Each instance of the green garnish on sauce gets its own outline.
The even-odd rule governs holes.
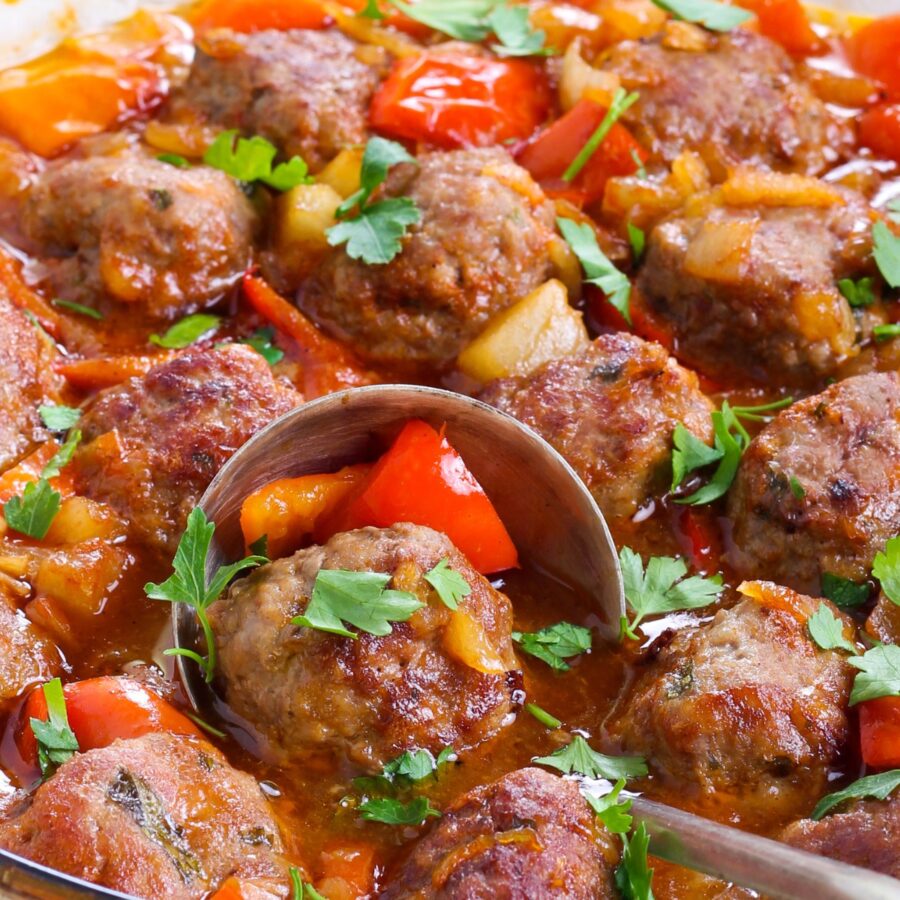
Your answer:
[[[626,783],[625,778],[619,778],[611,792],[601,797],[586,792],[583,795],[591,808],[608,831],[614,834],[627,834],[631,829],[633,818],[629,814],[632,804],[632,800],[627,798],[620,801],[619,796]]]
[[[425,574],[424,578],[438,594],[443,603],[452,610],[457,610],[459,601],[471,594],[472,588],[462,575],[449,567],[449,559],[443,558],[430,571]]]
[[[900,646],[883,644],[866,651],[863,655],[849,658],[848,662],[860,671],[854,679],[849,702],[851,706],[863,702],[888,696],[900,696]]]
[[[67,431],[79,421],[82,413],[81,409],[60,405],[45,404],[40,406],[38,411],[43,423],[48,430],[56,432],[62,432]]]
[[[713,31],[726,32],[735,28],[752,18],[753,14],[746,10],[736,6],[727,5],[713,0],[651,0],[655,5],[667,12],[684,21],[700,24]]]
[[[900,605],[900,536],[895,536],[887,541],[884,550],[877,553],[873,562],[872,575],[877,578],[886,597],[895,604]]]
[[[43,685],[42,690],[47,707],[48,715],[47,720],[30,717],[29,724],[37,743],[38,760],[42,775],[46,778],[53,774],[57,768],[71,758],[80,748],[76,737],[69,725],[63,688],[59,678],[54,678]]]
[[[66,309],[99,321],[103,320],[104,316],[100,311],[76,302],[57,298],[51,300],[51,304],[59,308]]]
[[[203,162],[207,165],[222,171],[239,181],[248,184],[260,182],[277,191],[284,192],[298,185],[313,183],[306,162],[297,155],[273,168],[273,163],[278,152],[277,148],[267,140],[259,136],[248,138],[240,137],[237,129],[220,133],[204,154]]]
[[[820,603],[819,607],[810,617],[807,622],[807,628],[812,639],[822,650],[830,650],[841,649],[855,655],[858,651],[854,644],[844,636],[844,623],[833,614],[826,604]]]
[[[893,288],[900,288],[900,239],[882,220],[875,223],[872,230],[873,244],[873,255],[878,268],[888,285]]]
[[[566,182],[572,182],[597,151],[618,119],[639,99],[639,94],[635,92],[627,93],[623,88],[618,88],[602,121],[565,171],[561,179]]]
[[[592,778],[603,778],[615,781],[621,778],[641,777],[649,773],[645,761],[642,757],[615,757],[602,754],[594,750],[581,735],[576,735],[571,742],[548,756],[533,758],[533,762],[556,769],[566,774],[576,773]]]
[[[900,785],[900,768],[873,775],[867,776],[859,779],[843,790],[832,793],[821,799],[812,812],[810,818],[817,822],[837,806],[849,800],[869,798],[884,800]]]
[[[590,650],[592,645],[592,636],[589,629],[567,622],[560,622],[535,632],[527,633],[516,631],[512,633],[513,640],[518,644],[524,652],[544,662],[556,671],[563,672],[570,670],[570,665],[565,661]]]
[[[532,703],[526,703],[524,708],[530,714],[539,722],[547,728],[551,730],[555,730],[562,726],[562,721],[557,718],[536,704]]]
[[[862,605],[868,600],[871,590],[868,584],[859,584],[850,580],[834,574],[826,572],[822,574],[821,585],[822,595],[840,608],[850,608]]]
[[[654,900],[652,885],[653,869],[649,868],[648,860],[649,836],[645,823],[641,822],[630,839],[626,835],[622,835],[623,845],[622,859],[615,872],[615,882],[624,900]]]
[[[423,824],[429,817],[441,818],[441,812],[432,806],[429,798],[419,795],[407,803],[393,798],[371,798],[362,803],[358,808],[363,820],[391,825],[412,826]]]
[[[163,335],[155,334],[150,335],[149,342],[165,349],[183,349],[197,342],[202,338],[215,332],[221,324],[221,317],[210,314],[193,314],[182,319],[171,326]]]

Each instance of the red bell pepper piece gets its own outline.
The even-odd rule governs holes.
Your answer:
[[[867,766],[875,768],[892,768],[900,766],[900,697],[885,697],[864,702],[859,705],[860,734],[862,757]]]
[[[443,531],[479,572],[490,573],[518,566],[517,552],[509,535],[487,495],[445,437],[424,421],[412,420],[406,424],[389,450],[384,454],[348,501],[324,527],[330,534],[367,526],[388,527],[400,522],[411,522]]]
[[[877,18],[862,28],[846,40],[845,47],[848,58],[854,69],[860,73],[881,82],[886,88],[891,98],[900,99],[900,14]]]
[[[790,53],[801,56],[817,53],[824,49],[825,45],[813,29],[803,5],[797,0],[736,0],[736,4],[752,12],[757,16],[760,33],[780,44]]]
[[[207,0],[189,16],[193,25],[199,31],[214,28],[226,28],[245,33],[271,29],[283,30],[290,29],[321,29],[330,24],[332,20],[317,0],[268,0],[262,3],[257,0]]]
[[[370,111],[370,121],[373,128],[392,137],[423,142],[447,148],[483,146],[529,137],[549,113],[550,93],[546,78],[536,66],[523,60],[497,60],[459,52],[434,50],[399,60],[374,97]]]
[[[859,140],[862,145],[870,148],[878,155],[900,163],[900,103],[887,103],[877,105],[863,113],[859,121]]]

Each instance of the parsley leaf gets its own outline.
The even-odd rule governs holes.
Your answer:
[[[579,655],[590,650],[592,645],[592,636],[589,629],[563,621],[532,633],[524,633],[516,631],[512,633],[513,640],[520,645],[524,652],[543,661],[556,671],[562,672],[571,669],[565,660]]]
[[[275,329],[270,326],[257,329],[250,337],[239,341],[239,343],[245,344],[251,347],[263,356],[270,366],[274,366],[284,358],[284,352],[273,343],[275,335]]]
[[[896,197],[889,201],[886,207],[888,218],[895,222],[900,223],[900,197]]]
[[[673,441],[674,449],[672,455],[673,478],[671,487],[674,491],[684,480],[688,474],[722,459],[725,453],[719,446],[710,447],[699,439],[682,424],[678,423],[675,428],[673,435]]]
[[[395,165],[406,163],[418,164],[415,158],[409,154],[401,144],[379,137],[372,137],[367,143],[361,164],[360,179],[360,188],[338,207],[336,214],[339,218],[347,215],[356,207],[364,208],[376,189],[384,182],[390,169]]]
[[[638,640],[636,629],[646,616],[683,610],[700,608],[715,602],[722,590],[722,577],[717,575],[711,578],[696,576],[685,578],[687,567],[682,559],[669,557],[651,557],[648,561],[645,573],[641,557],[628,547],[622,547],[619,556],[623,577],[625,597],[635,614],[630,624],[624,616],[621,623],[621,634],[633,640]]]
[[[221,317],[209,314],[193,314],[182,319],[173,325],[161,336],[157,334],[150,335],[149,342],[166,349],[183,349],[193,344],[205,336],[217,330],[221,322]]]
[[[900,336],[900,323],[891,323],[887,324],[877,325],[873,327],[873,335],[879,342]]]
[[[802,500],[806,495],[806,491],[798,479],[792,475],[789,480],[789,485],[792,495],[798,500]]]
[[[866,307],[872,305],[876,299],[872,289],[875,279],[871,277],[864,277],[857,281],[847,278],[838,281],[838,288],[840,292],[847,300],[851,307],[856,308]]]
[[[894,603],[900,605],[900,536],[895,536],[887,541],[884,550],[877,553],[873,561],[872,574],[878,580],[885,595]]]
[[[312,594],[304,614],[293,618],[291,623],[358,640],[358,634],[348,630],[343,623],[347,622],[365,633],[381,636],[389,635],[392,630],[391,622],[407,621],[413,613],[424,605],[415,595],[404,591],[386,590],[386,586],[391,579],[391,575],[379,573],[321,569],[317,575]]]
[[[484,40],[490,32],[491,28],[487,21],[488,17],[504,0],[420,0],[414,5],[398,0],[389,0],[391,4],[410,18],[436,30],[462,41],[471,42],[479,42]]]
[[[547,728],[551,730],[558,729],[563,724],[560,720],[536,704],[532,703],[526,703],[524,708],[528,712],[539,722]]]
[[[561,233],[578,259],[583,269],[586,283],[595,285],[602,290],[613,307],[618,310],[630,327],[632,323],[629,306],[631,284],[626,275],[616,268],[599,247],[595,233],[588,223],[579,224],[570,219],[558,218],[557,223]]]
[[[312,885],[304,881],[298,868],[291,866],[289,872],[292,885],[292,900],[328,900],[324,896],[317,891]]]
[[[652,885],[653,870],[649,868],[648,861],[649,836],[645,823],[642,822],[629,840],[626,835],[622,835],[623,845],[622,859],[615,872],[615,882],[624,900],[654,900]]]
[[[599,797],[588,793],[584,794],[586,800],[604,826],[610,833],[625,835],[630,831],[633,819],[629,813],[633,802],[630,798],[624,799],[620,802],[618,798],[626,783],[625,779],[621,778],[616,783],[613,789],[606,796]]]
[[[388,17],[381,11],[378,4],[378,0],[367,0],[365,7],[357,13],[358,17],[371,19],[374,20],[382,20]]]
[[[424,579],[434,588],[443,603],[452,610],[457,610],[459,600],[471,594],[472,588],[461,574],[449,568],[449,560],[445,558],[424,575]]]
[[[504,4],[493,11],[487,20],[490,27],[500,42],[491,47],[498,56],[504,57],[542,55],[550,55],[553,51],[545,46],[546,35],[544,31],[532,29],[529,20],[529,11],[527,6],[509,6]]]
[[[879,645],[858,656],[851,657],[848,662],[860,671],[855,677],[849,702],[851,706],[861,702],[887,696],[900,696],[900,647],[893,645]]]
[[[43,423],[50,431],[61,432],[67,431],[77,423],[82,413],[81,409],[60,405],[41,405],[38,411]]]
[[[429,817],[441,817],[440,811],[432,807],[430,799],[423,796],[419,796],[407,803],[391,798],[371,798],[362,803],[358,808],[364,820],[392,825],[400,825],[407,826],[423,824]]]
[[[165,163],[180,169],[187,169],[191,168],[191,163],[182,155],[171,153],[163,153],[156,156],[158,161]]]
[[[616,122],[639,98],[639,94],[635,92],[627,93],[621,86],[616,92],[604,117],[600,124],[579,152],[563,174],[562,179],[566,182],[572,182],[590,160],[601,145]]]
[[[570,743],[546,757],[535,757],[532,761],[558,770],[566,774],[576,773],[593,778],[603,778],[615,781],[621,778],[640,777],[649,773],[643,757],[615,757],[602,754],[594,750],[581,735],[576,735]]]
[[[405,751],[399,756],[385,764],[383,771],[385,776],[392,780],[405,779],[413,783],[421,781],[435,773],[443,765],[456,759],[456,754],[452,747],[445,747],[436,758],[426,749],[418,749],[411,751]]]
[[[71,432],[64,443],[44,467],[41,473],[41,479],[49,480],[58,477],[61,471],[71,460],[77,447],[81,440],[82,436],[81,432],[76,429]]]
[[[872,230],[873,242],[873,255],[880,272],[890,287],[895,288],[900,288],[900,239],[884,222],[880,221],[875,223]]]
[[[43,684],[42,689],[48,710],[48,720],[30,717],[30,726],[37,742],[38,760],[42,774],[46,778],[53,774],[57,767],[67,761],[80,749],[76,736],[69,726],[63,689],[59,678],[55,678]]]
[[[193,608],[204,633],[207,647],[207,657],[187,648],[173,648],[165,651],[166,655],[182,655],[194,660],[203,670],[207,682],[212,682],[216,662],[215,641],[207,615],[208,608],[220,595],[235,576],[241,572],[268,562],[265,557],[253,555],[232,564],[220,567],[207,582],[206,562],[210,544],[215,530],[215,524],[209,521],[201,508],[195,507],[188,517],[187,526],[179,542],[173,561],[173,574],[161,584],[147,583],[143,589],[149,598],[174,603],[184,603]]]
[[[72,311],[99,321],[104,320],[104,315],[100,311],[76,302],[57,298],[51,301],[54,306]]]
[[[868,798],[875,798],[884,801],[900,784],[900,768],[868,776],[859,779],[844,789],[828,795],[821,799],[812,812],[810,818],[814,821],[820,820],[835,807],[848,800]]]
[[[635,261],[639,261],[643,255],[646,244],[646,238],[644,230],[627,221],[626,225],[629,241]]]
[[[204,154],[203,160],[205,164],[222,171],[239,181],[249,184],[259,181],[278,191],[286,191],[298,185],[312,183],[313,179],[308,175],[308,165],[297,155],[273,168],[272,164],[278,152],[275,146],[259,135],[248,139],[240,137],[236,129],[220,133]]]
[[[724,32],[729,31],[752,18],[752,13],[739,7],[726,5],[715,0],[651,0],[654,4],[677,18],[690,22],[701,24],[710,30]]]
[[[858,584],[848,579],[827,572],[822,574],[821,585],[822,596],[841,608],[855,607],[864,604],[868,599],[871,592],[869,584]]]
[[[821,649],[826,650],[841,649],[855,655],[857,650],[853,643],[844,636],[844,623],[836,617],[825,604],[821,603],[818,608],[807,621],[807,626],[810,636]]]
[[[248,546],[251,555],[257,556],[269,559],[268,550],[268,534],[263,534]]]

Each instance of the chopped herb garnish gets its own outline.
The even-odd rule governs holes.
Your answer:
[[[176,647],[165,651],[166,655],[180,655],[194,660],[203,670],[207,682],[212,682],[216,661],[215,642],[207,614],[208,608],[220,595],[235,576],[241,572],[268,562],[264,557],[253,555],[229,565],[219,567],[208,583],[206,577],[206,561],[210,544],[215,530],[215,524],[209,521],[201,508],[195,507],[189,515],[186,528],[180,539],[173,562],[173,574],[161,584],[147,583],[144,589],[149,598],[174,603],[184,603],[193,608],[205,636],[207,651],[206,658],[191,649]]]
[[[870,649],[861,656],[853,656],[847,661],[860,671],[855,677],[851,692],[850,705],[887,696],[900,696],[900,646],[884,644]]]
[[[492,29],[487,18],[504,0],[419,0],[414,5],[398,0],[389,0],[391,4],[410,18],[436,30],[462,41],[471,42],[481,42],[487,37]]]
[[[337,208],[336,217],[342,220],[326,232],[329,245],[336,246],[346,243],[346,252],[352,259],[360,259],[371,266],[389,263],[401,250],[401,241],[410,226],[418,223],[422,217],[413,199],[407,197],[391,198],[371,203],[371,195],[384,181],[391,167],[403,163],[416,163],[415,159],[398,143],[374,136],[368,141],[363,156],[360,181],[361,187]],[[355,216],[348,218],[354,209],[358,210]]]
[[[63,688],[59,678],[55,678],[43,684],[42,691],[47,705],[48,719],[30,718],[30,726],[37,743],[38,760],[42,774],[46,778],[53,774],[57,768],[73,756],[80,748],[76,737],[69,725]]]
[[[292,866],[288,869],[292,885],[292,900],[328,900],[324,896],[317,891],[312,885],[304,881],[298,868]]]
[[[256,540],[250,544],[248,548],[251,554],[252,555],[267,558],[269,557],[268,550],[268,534],[263,534]]]
[[[614,96],[607,112],[600,124],[566,170],[562,177],[564,182],[572,182],[594,155],[616,122],[639,98],[639,94],[635,92],[627,93],[624,89],[618,88]]]
[[[900,769],[896,769],[861,778],[842,790],[828,795],[821,799],[812,812],[810,818],[815,821],[819,820],[837,806],[849,800],[869,798],[884,800],[900,785]]]
[[[826,604],[820,603],[819,607],[810,617],[807,622],[807,627],[811,638],[822,650],[832,650],[841,649],[853,654],[857,654],[857,649],[852,642],[844,636],[844,623],[833,614]]]
[[[888,218],[897,223],[900,224],[900,197],[897,197],[888,202],[886,209],[887,211]]]
[[[562,726],[562,721],[558,719],[554,716],[536,704],[532,703],[526,703],[525,708],[535,719],[547,728],[553,730],[557,729]]]
[[[619,553],[626,600],[635,614],[631,621],[624,616],[619,627],[622,637],[639,640],[636,630],[646,616],[704,607],[716,601],[722,590],[722,579],[719,575],[710,578],[695,576],[685,578],[687,567],[682,558],[652,557],[648,560],[645,572],[641,556],[626,546]]]
[[[615,882],[624,900],[654,900],[652,885],[653,869],[649,869],[648,860],[649,836],[645,823],[641,822],[630,839],[626,835],[622,835],[623,845],[622,859],[615,872]]]
[[[274,366],[284,358],[284,352],[273,343],[275,335],[275,329],[270,326],[267,326],[256,330],[251,336],[238,342],[250,346],[264,357],[270,366]]]
[[[452,610],[456,610],[460,600],[470,595],[472,590],[471,586],[461,574],[449,568],[449,559],[443,558],[428,572],[423,577],[438,594],[443,603]]]
[[[592,635],[588,628],[563,621],[531,633],[512,632],[513,641],[519,644],[524,652],[541,660],[555,670],[561,672],[568,671],[570,667],[566,660],[589,651],[592,645]]]
[[[65,442],[44,467],[41,474],[41,478],[47,480],[58,477],[61,471],[71,460],[77,447],[81,440],[83,434],[78,430],[73,430],[68,436]]]
[[[895,288],[900,288],[900,239],[884,222],[880,221],[875,223],[872,230],[873,242],[873,255],[879,270],[890,287]]]
[[[157,156],[157,160],[180,169],[186,169],[191,168],[191,163],[182,155],[171,153],[162,153]]]
[[[155,334],[150,335],[149,339],[151,343],[166,349],[184,349],[217,330],[221,323],[221,317],[209,314],[195,314],[188,316],[171,326],[163,335]]]
[[[374,20],[382,20],[386,18],[386,16],[379,7],[378,0],[367,0],[365,7],[357,13],[358,17],[371,19]]]
[[[610,833],[625,835],[630,831],[634,818],[629,814],[633,801],[629,798],[619,801],[619,796],[626,783],[625,778],[620,778],[609,793],[601,797],[596,796],[589,793],[584,794],[586,800],[601,822]]]
[[[553,51],[545,46],[546,35],[544,31],[532,29],[529,20],[529,11],[527,6],[511,6],[503,4],[494,9],[487,21],[500,43],[491,47],[498,56],[505,57],[541,55],[550,55]]]
[[[629,241],[635,261],[639,261],[642,257],[645,249],[646,241],[645,231],[629,222],[626,224]]]
[[[431,776],[436,776],[441,767],[458,759],[453,747],[445,747],[436,758],[426,748],[407,751],[384,765],[382,774],[374,776],[363,776],[354,779],[353,784],[358,790],[378,796],[394,796],[398,790],[405,790]]]
[[[104,319],[104,315],[100,311],[76,302],[57,298],[51,301],[53,305],[59,308],[66,309],[91,318],[100,321]]]
[[[804,499],[806,495],[806,490],[795,476],[791,476],[789,480],[789,485],[792,495],[798,500]]]
[[[876,299],[873,291],[874,277],[865,277],[855,281],[849,278],[841,279],[838,283],[838,288],[840,292],[847,300],[851,307],[860,308],[872,305]]]
[[[631,284],[626,275],[616,268],[600,248],[594,231],[588,223],[579,224],[570,219],[558,218],[557,223],[561,233],[578,259],[583,269],[586,283],[595,285],[603,291],[611,305],[621,314],[629,326],[632,324],[629,306]]]
[[[603,778],[615,781],[621,778],[641,777],[647,774],[648,770],[644,759],[640,757],[617,757],[604,755],[594,750],[581,735],[576,735],[570,743],[546,757],[535,757],[532,761],[558,770],[566,774],[576,773],[593,778]]]
[[[205,164],[222,171],[239,181],[249,184],[260,182],[282,193],[300,184],[308,184],[313,181],[308,172],[308,167],[304,160],[297,156],[272,168],[278,151],[275,146],[260,136],[248,138],[240,137],[236,129],[220,133],[204,154],[203,160]]]
[[[440,811],[432,807],[430,799],[423,796],[419,796],[406,803],[392,798],[369,798],[358,807],[362,820],[376,822],[391,825],[411,826],[423,824],[428,818],[441,816]]]
[[[677,18],[702,25],[710,30],[724,32],[731,30],[752,18],[752,13],[739,7],[726,5],[715,0],[653,0],[654,4]]]
[[[632,147],[629,152],[632,159],[636,167],[635,176],[641,180],[648,180],[648,174],[645,165],[636,149]]]
[[[889,600],[896,604],[900,605],[900,535],[887,540],[884,550],[877,553],[873,561],[872,574],[880,583],[882,590]]]
[[[890,323],[888,324],[877,325],[873,327],[873,335],[878,341],[882,341],[894,338],[900,335],[900,323]]]
[[[38,411],[43,423],[50,431],[61,432],[67,431],[77,423],[82,413],[80,409],[70,407],[62,405],[41,405]]]
[[[840,608],[850,608],[862,605],[868,600],[871,590],[868,584],[858,584],[848,579],[827,572],[822,575],[821,585],[822,595]]]
[[[725,452],[719,447],[710,447],[699,439],[682,424],[678,423],[675,428],[673,435],[673,442],[672,465],[673,471],[672,490],[676,489],[684,480],[688,474],[722,459]]]
[[[389,635],[392,630],[391,622],[405,622],[424,604],[409,592],[385,589],[392,576],[379,573],[321,569],[317,575],[311,598],[304,614],[291,620],[294,624],[357,640],[358,634],[347,629],[345,622],[366,633],[381,636]]]

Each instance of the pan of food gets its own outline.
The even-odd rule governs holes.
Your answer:
[[[900,899],[900,9],[816,9],[792,0],[207,0],[195,4],[17,2],[0,5],[0,692],[0,897],[129,897],[210,900],[483,900]]]

